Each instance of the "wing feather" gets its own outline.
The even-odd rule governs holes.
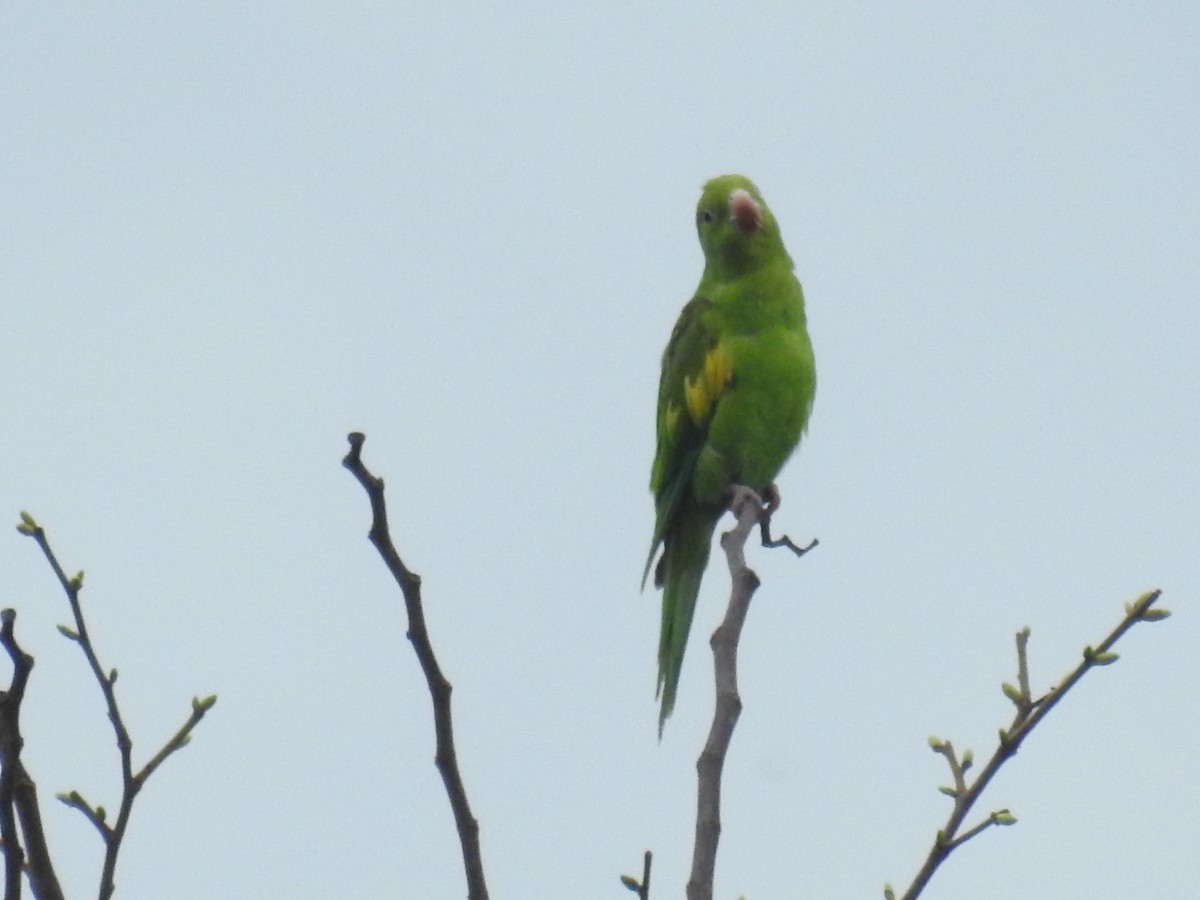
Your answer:
[[[721,344],[711,321],[714,303],[705,297],[697,296],[685,306],[675,326],[663,356],[657,415],[657,449],[651,475],[651,489],[655,496],[656,520],[652,544],[643,575],[643,587],[658,550],[676,520],[689,492],[698,457],[705,445],[709,425],[721,398],[733,379],[732,364],[728,353]],[[656,583],[661,584],[661,572],[656,574]]]

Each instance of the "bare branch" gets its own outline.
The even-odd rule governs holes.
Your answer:
[[[472,814],[456,758],[451,711],[451,685],[440,670],[427,632],[421,598],[421,579],[404,565],[390,538],[384,494],[384,481],[367,470],[361,459],[361,450],[366,437],[357,431],[348,436],[350,450],[342,463],[358,480],[368,495],[372,511],[372,524],[368,535],[401,589],[408,617],[408,635],[425,676],[433,703],[436,740],[435,762],[447,792],[461,844],[470,900],[487,900],[488,895],[481,856],[478,822]]]
[[[6,860],[5,881],[5,899],[20,896],[20,877],[23,872],[28,876],[32,893],[40,900],[62,900],[63,894],[54,871],[43,829],[35,783],[26,770],[20,756],[23,746],[19,723],[21,703],[35,660],[19,646],[15,637],[15,610],[5,608],[0,614],[0,641],[13,663],[13,675],[9,690],[0,693],[0,831]],[[24,847],[17,835],[17,818],[24,837]]]
[[[769,516],[778,505],[778,492],[769,491],[770,502],[765,508],[761,499],[753,490],[739,485],[732,488],[730,507],[737,519],[735,527],[721,536],[721,544],[726,553],[732,580],[731,598],[724,619],[711,637],[716,687],[716,706],[708,738],[697,762],[698,782],[697,818],[692,869],[687,886],[687,900],[711,900],[718,842],[720,835],[720,796],[723,765],[742,706],[737,684],[737,648],[752,596],[760,583],[758,577],[746,564],[744,550],[750,532],[759,524],[765,546],[787,546],[800,556],[817,543],[815,539],[808,548],[797,548],[787,537],[772,542],[769,537]]]
[[[101,690],[118,747],[122,774],[122,794],[115,825],[108,826],[106,810],[101,806],[93,806],[76,791],[57,796],[66,805],[81,811],[97,829],[105,842],[105,858],[100,880],[99,899],[109,900],[115,890],[115,868],[135,799],[149,777],[167,756],[186,745],[195,726],[216,701],[215,695],[193,701],[192,713],[188,720],[140,772],[134,774],[132,759],[132,740],[124,723],[115,693],[116,668],[106,672],[100,662],[86,625],[80,600],[83,583],[83,571],[69,578],[56,557],[42,528],[26,513],[22,513],[18,531],[34,539],[48,561],[67,597],[74,622],[74,628],[59,626],[60,632],[80,647]]]
[[[1170,615],[1168,610],[1152,607],[1162,592],[1152,591],[1126,606],[1126,616],[1098,646],[1084,648],[1081,662],[1057,685],[1041,698],[1034,700],[1031,693],[1027,659],[1028,627],[1017,632],[1018,685],[1004,684],[1003,691],[1016,708],[1013,720],[1007,729],[1000,729],[998,747],[989,761],[970,786],[966,784],[964,774],[971,764],[969,750],[959,762],[951,743],[934,737],[929,742],[933,750],[947,758],[955,783],[954,787],[940,789],[954,799],[954,806],[946,823],[937,833],[933,846],[912,884],[902,896],[902,900],[916,900],[939,866],[953,850],[993,825],[1014,825],[1017,819],[1006,809],[996,810],[975,826],[960,834],[959,830],[971,809],[1002,765],[1014,756],[1023,742],[1038,724],[1075,684],[1091,669],[1113,663],[1119,658],[1110,649],[1134,624],[1143,621],[1158,621]],[[885,887],[885,896],[894,896],[890,887]]]
[[[15,764],[19,758],[23,742],[19,729],[20,706],[33,662],[32,657],[19,650],[12,632],[16,612],[7,608],[3,613],[2,637],[4,645],[15,665],[10,689],[0,697],[0,835],[5,855],[4,900],[18,900],[21,890],[21,877],[24,865],[24,852],[18,836],[15,812]]]

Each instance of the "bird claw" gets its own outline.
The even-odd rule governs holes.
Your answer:
[[[757,517],[762,545],[769,548],[788,547],[797,557],[802,556],[819,544],[815,537],[807,546],[797,546],[786,534],[774,539],[770,533],[771,520],[773,513],[781,506],[781,495],[776,485],[772,483],[765,487],[761,494],[744,485],[736,484],[730,486],[726,493],[727,508],[740,520],[747,504],[753,504]]]
[[[764,490],[762,496],[764,505],[760,513],[759,522],[762,545],[767,548],[788,547],[797,557],[802,556],[819,544],[815,537],[807,546],[798,546],[786,535],[782,535],[778,538],[773,538],[770,533],[771,522],[773,514],[777,511],[781,504],[781,495],[776,485],[772,482]]]

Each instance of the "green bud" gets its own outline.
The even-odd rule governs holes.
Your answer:
[[[1170,616],[1171,612],[1164,608],[1149,608],[1140,613],[1140,619],[1147,621],[1159,621]]]
[[[1153,590],[1147,592],[1140,596],[1134,604],[1134,608],[1144,608],[1148,606],[1162,593],[1158,590]]]
[[[1094,665],[1101,666],[1112,664],[1119,659],[1119,655],[1111,651],[1097,652],[1092,654],[1091,661]]]
[[[969,768],[973,763],[973,751],[969,748],[964,751],[961,762],[961,766],[964,771]]]
[[[885,883],[884,888],[884,896],[885,900],[895,900],[895,894],[893,889],[890,883]]]
[[[80,570],[70,581],[70,586],[73,590],[77,591],[82,588],[84,576],[84,571]]]
[[[110,684],[115,684],[118,677],[118,670],[114,667],[109,674],[109,680]]]
[[[67,626],[61,624],[57,626],[58,631],[64,636],[73,641],[79,641],[79,634]]]
[[[102,806],[96,806],[95,813],[98,819],[102,821],[106,818],[106,809]]]
[[[938,791],[952,798],[957,798],[958,794],[957,790],[953,787],[947,786],[939,786]]]
[[[27,511],[21,511],[19,514],[23,524],[27,526],[31,529],[36,529],[37,527],[36,521],[33,518]]]
[[[944,746],[944,742],[939,738],[935,736],[930,736],[928,739],[928,744],[934,751],[941,752]]]
[[[1018,688],[1007,682],[1002,683],[1002,690],[1006,697],[1015,704],[1019,704],[1022,699],[1021,693]]]
[[[1002,809],[991,814],[991,820],[996,824],[1006,826],[1016,824],[1017,820],[1015,816],[1012,815],[1010,811],[1006,809]]]
[[[193,711],[200,712],[206,711],[212,707],[217,701],[217,695],[213,694],[203,698],[193,698],[192,705]]]

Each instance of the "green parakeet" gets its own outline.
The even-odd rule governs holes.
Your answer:
[[[742,484],[764,494],[796,447],[808,422],[815,391],[815,363],[806,323],[803,294],[774,217],[753,182],[740,175],[724,175],[706,183],[695,214],[706,266],[693,299],[683,308],[663,355],[657,410],[657,446],[650,482],[657,510],[652,542],[643,577],[643,587],[660,546],[663,550],[655,571],[655,585],[664,589],[659,651],[658,691],[661,698],[659,734],[674,705],[688,635],[716,524],[727,507],[731,485]]]

